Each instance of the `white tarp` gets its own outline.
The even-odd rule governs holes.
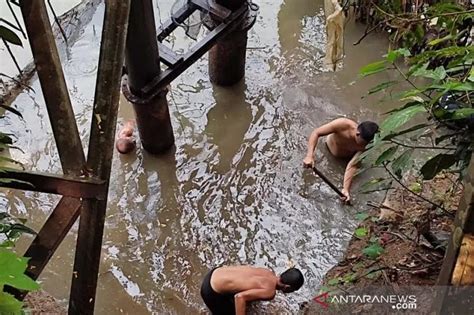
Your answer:
[[[345,17],[342,8],[339,4],[337,0],[325,0],[324,5],[325,14],[326,18],[326,31],[327,35],[326,54],[324,59],[324,63],[326,67],[334,71],[336,68],[338,61],[342,59],[343,55],[343,45],[344,23]]]

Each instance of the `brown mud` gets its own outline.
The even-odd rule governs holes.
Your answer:
[[[391,288],[395,293],[400,287],[417,286],[431,286],[435,285],[442,263],[445,247],[452,228],[453,219],[459,203],[462,192],[462,185],[454,181],[452,174],[441,174],[431,181],[419,184],[413,180],[410,187],[428,199],[440,205],[448,211],[446,212],[420,199],[401,187],[394,187],[387,195],[382,204],[369,203],[367,211],[359,214],[359,219],[363,219],[356,230],[342,259],[332,268],[327,272],[323,279],[318,295],[328,291],[329,295],[339,292],[349,292],[356,287],[359,292],[365,288],[377,286],[385,286]],[[302,314],[316,314],[322,312],[321,305],[313,300],[305,304],[302,308]],[[364,253],[364,249],[373,244],[379,244],[383,250],[378,257],[370,258]],[[363,304],[351,309],[351,313],[370,312],[371,305]],[[430,305],[418,305],[417,312],[429,312]],[[367,234],[363,235],[356,233],[360,229],[367,229]]]

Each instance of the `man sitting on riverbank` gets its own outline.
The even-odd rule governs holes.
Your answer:
[[[365,148],[368,143],[373,139],[379,128],[377,124],[371,121],[365,121],[359,124],[347,118],[338,118],[328,123],[313,130],[308,141],[308,145],[307,154],[303,162],[304,166],[310,168],[315,166],[314,154],[319,138],[323,136],[327,136],[326,145],[333,156],[344,159],[350,159],[346,167],[344,176],[342,193],[344,194],[344,202],[349,203],[351,198],[350,191],[353,177],[357,169],[357,159],[360,154]]]
[[[279,276],[269,269],[246,266],[227,266],[212,269],[205,277],[202,283],[201,290],[201,295],[206,305],[213,315],[245,315],[246,311],[246,302],[261,300],[273,300],[277,289],[285,293],[290,293],[299,289],[304,284],[304,278],[301,272],[295,268],[291,268],[287,270]]]

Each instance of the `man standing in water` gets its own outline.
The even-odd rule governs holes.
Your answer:
[[[344,195],[343,199],[345,203],[349,203],[351,198],[350,191],[353,177],[358,167],[357,160],[360,154],[365,148],[368,143],[373,139],[379,128],[375,122],[367,121],[358,124],[352,120],[345,118],[338,118],[328,123],[313,130],[309,138],[308,145],[307,154],[303,161],[304,166],[308,168],[315,166],[314,154],[319,138],[323,136],[327,136],[326,144],[331,154],[337,158],[350,159],[346,167],[343,183],[343,188],[342,192]]]
[[[290,293],[299,289],[304,284],[304,278],[300,270],[293,268],[287,270],[279,276],[269,269],[246,266],[227,266],[212,269],[205,277],[202,283],[201,290],[201,295],[206,305],[213,315],[246,315],[246,302],[261,300],[273,300],[277,289],[285,293]]]

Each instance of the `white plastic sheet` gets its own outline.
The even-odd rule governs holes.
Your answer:
[[[339,4],[337,0],[325,0],[324,5],[325,14],[326,18],[326,31],[327,35],[326,54],[324,59],[324,63],[326,67],[334,71],[335,71],[338,61],[342,59],[343,55],[344,29],[344,25],[345,17],[342,8]]]

